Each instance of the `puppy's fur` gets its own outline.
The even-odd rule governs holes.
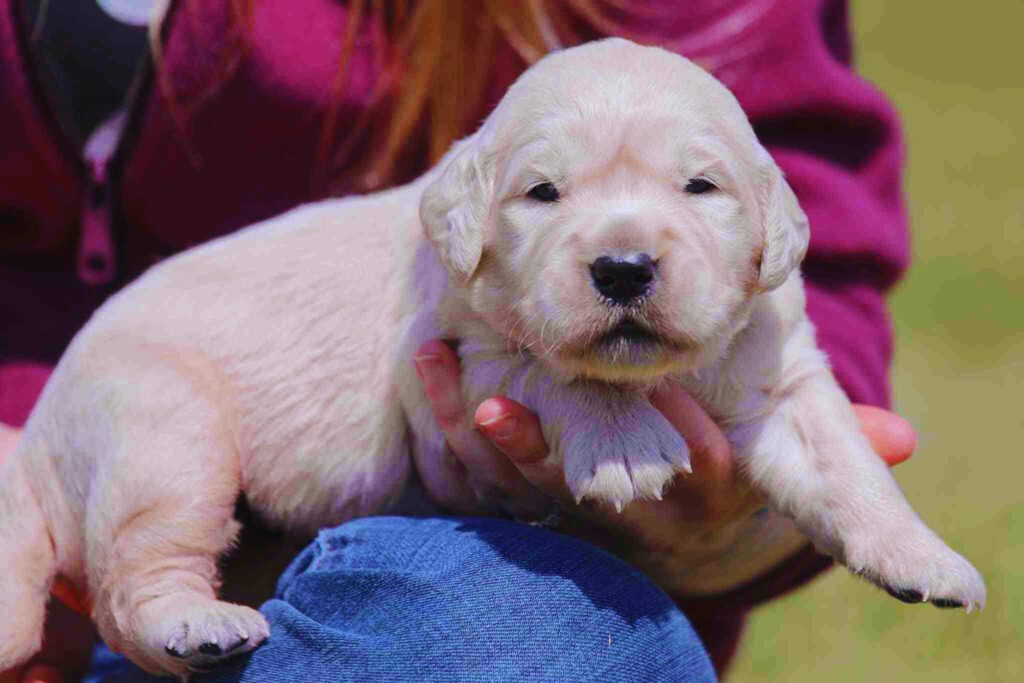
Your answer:
[[[22,443],[0,478],[0,670],[22,662],[39,647],[47,595],[57,572],[88,588],[103,639],[150,671],[183,675],[257,646],[269,633],[263,617],[249,608],[217,601],[217,560],[236,538],[233,505],[241,491],[261,517],[284,529],[307,532],[348,519],[392,510],[409,481],[412,462],[430,463],[444,443],[411,368],[412,351],[429,337],[458,337],[468,403],[502,392],[534,409],[574,494],[621,507],[638,498],[655,498],[688,461],[687,445],[645,397],[647,390],[670,378],[681,382],[723,426],[751,481],[823,551],[900,597],[971,608],[983,605],[986,589],[977,571],[921,523],[866,440],[815,342],[797,268],[808,243],[808,224],[794,196],[727,89],[679,55],[609,39],[549,56],[523,75],[476,134],[458,144],[435,170],[410,185],[376,195],[314,204],[170,259],[109,301],[72,342],[30,418]],[[590,269],[597,258],[648,254],[658,265],[647,295],[622,306],[600,295]],[[541,201],[530,190],[546,182],[558,188],[558,201]],[[435,468],[423,466],[428,488],[444,487]],[[694,178],[717,187],[699,194],[686,189]]]

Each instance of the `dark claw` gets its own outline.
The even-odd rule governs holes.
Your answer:
[[[920,592],[910,589],[901,589],[886,587],[886,590],[890,595],[904,603],[913,604],[922,602],[923,596]]]
[[[936,607],[942,609],[946,609],[963,608],[964,606],[962,603],[954,599],[937,599],[931,602]]]
[[[249,640],[248,635],[247,637],[242,638],[236,643],[229,648],[225,653],[230,653],[245,645]]]
[[[169,655],[176,658],[184,658],[184,653],[171,646],[165,646],[165,652]]]
[[[207,655],[218,656],[224,653],[220,645],[215,643],[204,643],[199,646],[199,652]]]
[[[189,670],[195,673],[200,674],[211,673],[242,657],[247,653],[236,651],[248,641],[248,637],[240,642],[234,645],[225,652],[225,657],[211,662],[201,663],[189,663]]]

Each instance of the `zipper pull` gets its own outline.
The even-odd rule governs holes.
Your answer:
[[[84,194],[81,214],[81,230],[77,258],[78,277],[83,283],[95,286],[107,284],[113,281],[116,275],[116,262],[112,231],[109,189],[108,164],[118,146],[126,117],[122,109],[95,130],[86,143],[83,154],[88,172],[87,186]]]

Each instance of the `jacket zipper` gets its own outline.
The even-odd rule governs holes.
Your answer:
[[[90,136],[83,150],[86,172],[86,187],[82,197],[80,238],[77,253],[77,270],[80,281],[91,286],[103,285],[112,282],[116,275],[116,255],[113,241],[109,173],[110,160],[117,150],[122,136],[126,114],[122,108],[98,127]]]
[[[85,186],[81,202],[80,229],[76,255],[76,267],[78,279],[85,284],[93,286],[105,285],[114,281],[117,275],[118,258],[113,231],[111,160],[127,158],[123,133],[127,122],[140,114],[141,103],[145,103],[145,93],[152,65],[151,53],[148,48],[140,57],[135,80],[129,88],[123,108],[110,117],[91,134],[79,155],[78,136],[73,133],[74,128],[63,117],[59,107],[54,107],[46,95],[45,70],[35,66],[35,60],[25,32],[28,22],[15,16],[15,26],[23,32],[33,79],[40,85],[39,105],[47,114],[52,123],[52,132],[82,174]]]

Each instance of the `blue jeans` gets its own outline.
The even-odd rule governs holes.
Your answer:
[[[261,648],[213,673],[192,680],[255,683],[301,681],[715,681],[710,660],[687,620],[668,597],[638,571],[588,544],[536,527],[501,520],[379,517],[358,520],[322,532],[281,577],[276,596],[261,607],[271,625],[272,636]],[[91,682],[157,681],[107,651],[98,656]]]

